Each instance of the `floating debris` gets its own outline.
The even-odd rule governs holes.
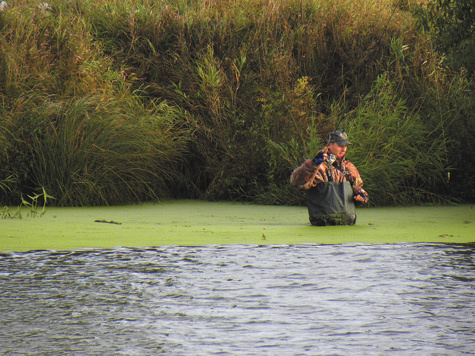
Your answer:
[[[104,223],[113,224],[120,225],[123,223],[113,221],[111,220],[112,221],[102,220],[95,220],[94,222],[100,223]]]

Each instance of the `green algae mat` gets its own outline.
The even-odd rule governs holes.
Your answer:
[[[43,216],[30,217],[26,208],[22,212],[22,218],[5,218],[0,220],[0,251],[65,250],[84,248],[149,247],[170,245],[183,246],[192,246],[212,244],[297,244],[306,243],[329,244],[354,243],[402,243],[406,242],[447,243],[466,243],[475,242],[475,205],[371,208],[357,208],[357,225],[320,227],[310,226],[306,207],[269,206],[223,202],[206,202],[194,200],[180,200],[115,207],[61,208],[48,208]]]

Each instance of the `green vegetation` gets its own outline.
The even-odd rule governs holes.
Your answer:
[[[422,6],[415,9],[415,15],[423,29],[429,33],[438,51],[445,55],[451,66],[458,68],[463,68],[468,71],[471,75],[475,75],[475,4],[474,0],[434,0],[429,2],[426,6]]]
[[[167,246],[201,246],[211,244],[244,244],[265,245],[316,243],[323,244],[361,243],[365,244],[406,243],[475,243],[474,205],[393,207],[359,209],[356,225],[315,227],[309,224],[307,206],[268,206],[248,203],[199,201],[187,199],[137,205],[98,207],[50,207],[42,218],[31,218],[19,220],[9,219],[1,220],[2,234],[0,241],[0,251],[69,250],[84,248],[99,248]]]
[[[475,109],[474,78],[459,60],[453,68],[431,40],[436,17],[423,17],[434,8],[399,0],[343,1],[321,0],[224,0],[196,1],[190,0],[50,1],[51,9],[39,8],[40,1],[14,0],[0,15],[0,204],[21,205],[23,196],[56,198],[48,203],[60,206],[110,205],[172,197],[252,201],[264,204],[302,204],[302,194],[288,183],[290,171],[322,147],[326,133],[340,123],[354,142],[347,155],[361,172],[373,204],[380,205],[475,200],[475,168],[466,161],[474,154]],[[462,38],[464,49],[473,47],[473,30],[469,39]],[[426,26],[428,32],[418,31],[418,24]]]

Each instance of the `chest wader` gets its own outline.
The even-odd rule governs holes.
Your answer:
[[[355,205],[353,199],[353,191],[350,183],[347,181],[345,182],[324,182],[320,183],[314,188],[309,189],[306,193],[306,200],[309,213],[309,219],[312,225],[320,226],[333,225],[351,225],[356,223],[356,216]]]

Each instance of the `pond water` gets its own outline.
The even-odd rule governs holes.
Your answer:
[[[168,247],[137,249],[124,248],[92,250],[52,251],[37,251],[25,253],[4,253],[0,255],[0,343],[3,355],[59,355],[70,354],[93,355],[369,355],[456,355],[473,354],[475,325],[474,254],[475,244],[354,244],[332,245],[302,244],[298,245],[214,245],[199,247]]]

